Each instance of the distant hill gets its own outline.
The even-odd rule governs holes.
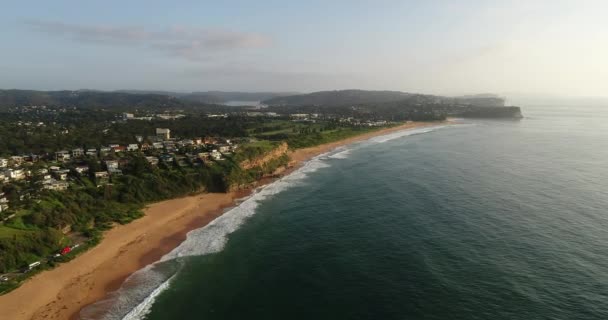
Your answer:
[[[59,106],[83,108],[112,108],[135,107],[160,108],[180,108],[185,107],[185,103],[177,98],[167,95],[144,93],[140,94],[121,92],[106,92],[86,90],[78,91],[44,91],[22,90],[0,90],[0,108],[15,107],[30,105],[38,105]]]
[[[260,101],[291,93],[263,92],[227,92],[217,91],[185,93],[165,91],[125,90],[115,91],[98,91],[94,90],[60,91],[12,90],[0,90],[0,110],[10,107],[15,107],[37,105],[72,107],[90,109],[96,108],[115,109],[136,108],[159,109],[208,108],[230,101]]]
[[[495,107],[504,106],[504,99],[492,94],[475,95],[456,97],[445,97],[432,95],[416,94],[394,91],[377,91],[355,90],[340,90],[338,91],[324,91],[297,95],[278,97],[263,101],[264,104],[271,106],[338,106],[361,105],[372,105],[395,102],[402,102],[426,104],[458,104],[483,107]]]
[[[324,91],[305,94],[286,96],[269,99],[263,101],[264,104],[272,106],[337,106],[382,103],[404,100],[412,95],[411,94],[397,91],[376,91],[354,90],[339,90],[337,91]]]
[[[262,101],[278,97],[298,94],[295,92],[251,92],[229,91],[214,91],[192,92],[149,91],[137,90],[120,90],[119,92],[138,94],[160,94],[175,97],[185,101],[219,104],[231,101]]]

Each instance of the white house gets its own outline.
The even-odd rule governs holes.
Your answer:
[[[86,150],[86,154],[87,156],[96,157],[97,155],[97,149],[91,149],[93,148]]]
[[[25,179],[25,174],[23,170],[21,169],[8,169],[5,173],[8,177],[9,179],[14,180],[21,180]]]
[[[127,151],[135,151],[139,150],[139,148],[138,144],[129,144],[127,147]]]
[[[156,136],[160,139],[165,140],[169,140],[170,138],[170,129],[166,128],[156,128]]]
[[[82,157],[84,154],[84,150],[81,148],[77,148],[72,150],[72,156],[75,157]]]
[[[119,165],[118,161],[113,160],[109,160],[105,162],[105,163],[108,169],[108,171],[115,169],[118,169]]]
[[[59,151],[55,153],[57,162],[58,161],[68,161],[70,158],[70,153],[67,151]]]
[[[80,174],[81,174],[85,173],[89,171],[89,167],[87,166],[79,166],[75,168],[75,171]]]
[[[4,158],[0,158],[0,168],[6,168],[8,165],[8,160]]]

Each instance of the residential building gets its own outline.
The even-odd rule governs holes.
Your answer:
[[[104,147],[100,148],[100,156],[104,156],[109,154],[113,152],[113,149],[109,147]]]
[[[9,208],[8,201],[3,192],[0,192],[0,212],[7,210]]]
[[[170,135],[170,129],[164,128],[156,128],[156,136],[160,139],[164,140],[168,140],[171,138]]]
[[[4,158],[0,158],[0,168],[6,168],[8,165],[8,159]]]
[[[127,151],[138,151],[139,149],[139,148],[138,144],[129,144],[127,147]]]
[[[24,170],[20,169],[9,169],[5,171],[5,173],[9,179],[14,180],[21,180],[25,179],[25,174]]]
[[[43,188],[48,190],[61,191],[67,190],[69,186],[69,183],[65,181],[59,181],[53,180],[46,184],[44,184]]]
[[[108,170],[108,171],[114,169],[118,169],[119,165],[118,161],[112,160],[107,160],[109,161],[105,161],[106,166]]]
[[[10,158],[10,162],[12,165],[13,166],[18,166],[22,165],[24,161],[24,157],[20,156],[11,156]]]
[[[69,160],[70,158],[70,154],[68,151],[62,150],[64,151],[59,151],[55,153],[56,159],[58,161],[60,161],[64,162]]]
[[[75,158],[84,156],[84,150],[81,148],[77,148],[72,150],[72,157],[76,157]]]
[[[109,168],[108,171],[109,174],[112,175],[122,175],[122,170],[115,168]]]
[[[79,166],[75,168],[75,171],[80,174],[83,174],[88,172],[89,171],[89,167],[87,166]]]
[[[158,165],[159,161],[160,160],[156,157],[151,156],[147,156],[146,159],[150,164],[150,165],[154,166]]]
[[[98,149],[89,149],[86,151],[86,155],[92,157],[96,157],[98,155],[97,150]]]
[[[94,173],[95,177],[95,178],[99,179],[108,178],[109,175],[108,172],[104,171],[99,171],[101,172],[96,172]]]

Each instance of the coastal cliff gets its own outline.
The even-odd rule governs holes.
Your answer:
[[[247,170],[257,167],[263,167],[267,164],[274,160],[279,158],[287,153],[288,149],[288,144],[284,142],[279,144],[276,148],[260,156],[256,157],[252,159],[248,159],[241,162],[240,165],[242,169]]]
[[[482,118],[505,119],[520,119],[524,117],[521,111],[520,107],[513,106],[503,107],[476,107],[472,106],[467,108],[458,114],[458,116],[469,118]]]

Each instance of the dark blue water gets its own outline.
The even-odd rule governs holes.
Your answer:
[[[287,183],[292,186],[260,201],[253,216],[231,235],[222,252],[181,259],[182,267],[167,289],[157,297],[147,319],[608,319],[608,113],[600,108],[529,107],[523,110],[528,118],[521,121],[467,121],[463,124],[385,141],[378,139],[351,146],[345,151],[317,161],[318,169]],[[201,238],[197,245],[205,246],[208,239]]]

